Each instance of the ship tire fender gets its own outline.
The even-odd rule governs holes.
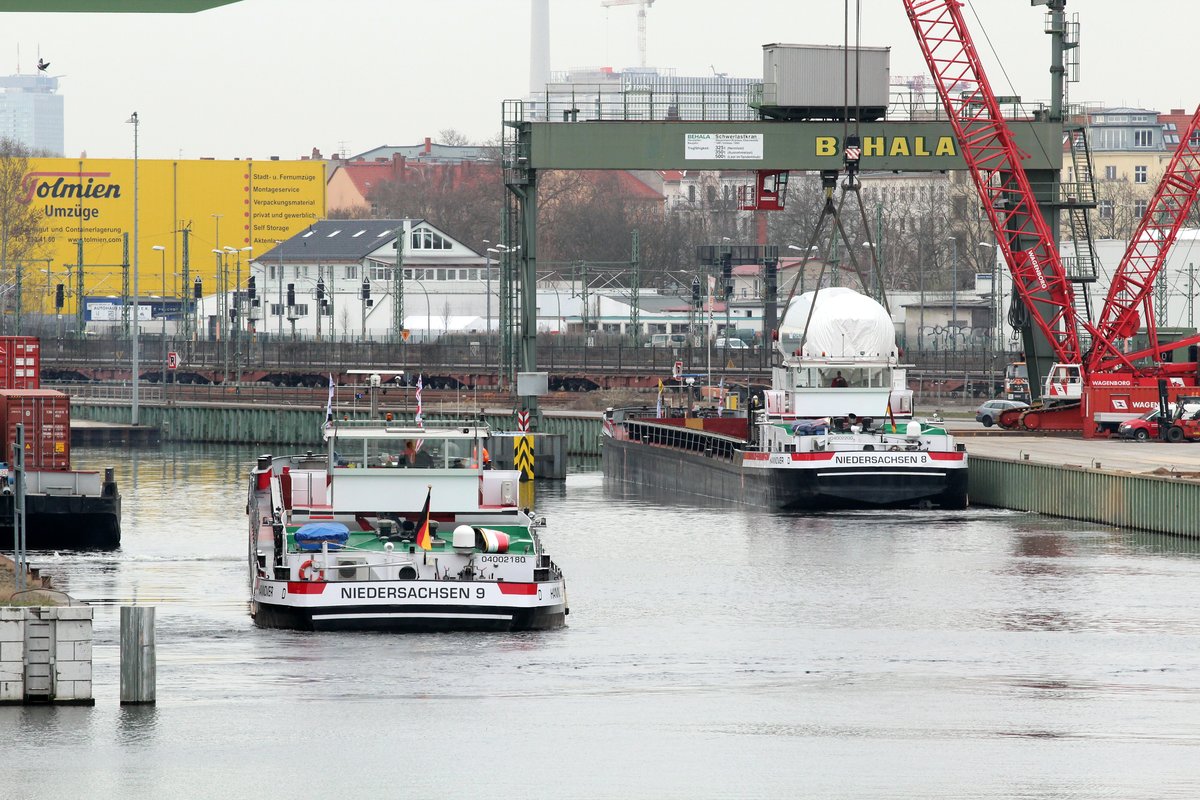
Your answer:
[[[325,581],[325,573],[324,569],[316,569],[312,559],[309,559],[302,563],[298,571],[298,576],[300,580],[307,581]]]

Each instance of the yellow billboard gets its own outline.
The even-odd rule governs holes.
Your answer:
[[[52,311],[53,284],[65,284],[65,314],[75,311],[78,267],[82,260],[83,296],[123,295],[125,267],[124,234],[129,233],[128,263],[134,263],[134,206],[138,206],[138,295],[178,298],[191,289],[182,285],[186,239],[189,282],[200,276],[205,294],[214,294],[219,257],[212,251],[237,251],[223,258],[232,274],[235,259],[241,258],[243,284],[249,274],[249,262],[325,215],[325,169],[322,161],[287,161],[143,160],[33,158],[21,185],[21,200],[34,206],[43,226],[37,256],[50,270],[25,276],[25,286],[46,284],[42,311]],[[232,291],[236,277],[229,273],[225,287]]]

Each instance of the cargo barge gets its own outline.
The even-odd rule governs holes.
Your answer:
[[[40,347],[36,337],[0,337],[0,420],[4,431],[3,454],[0,458],[0,541],[13,542],[18,491],[14,447],[17,440],[17,425],[24,425],[24,445],[22,457],[25,522],[25,547],[31,550],[50,549],[114,549],[120,545],[121,498],[111,467],[101,472],[71,469],[70,438],[70,398],[62,392],[40,388]]]
[[[958,509],[967,507],[967,453],[943,427],[912,419],[912,392],[907,388],[890,317],[880,304],[849,289],[832,289],[795,297],[779,329],[780,363],[772,369],[772,389],[749,394],[748,408],[721,396],[718,410],[695,407],[680,375],[680,388],[688,395],[684,403],[665,403],[665,391],[654,409],[609,409],[605,416],[602,458],[605,479],[674,494],[706,497],[736,504],[790,511],[848,508],[935,507]]]

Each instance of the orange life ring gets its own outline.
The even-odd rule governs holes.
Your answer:
[[[314,567],[313,559],[309,559],[302,563],[298,571],[298,576],[300,580],[307,581],[325,581],[325,569],[313,570],[311,576],[305,574],[309,569]]]

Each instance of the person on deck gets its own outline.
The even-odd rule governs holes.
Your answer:
[[[479,446],[472,447],[471,460],[471,468],[480,468],[481,464],[479,457]],[[490,455],[486,447],[482,447],[482,469],[491,469],[491,462]]]
[[[407,467],[411,467],[415,465],[415,461],[417,453],[414,441],[408,439],[405,443],[405,449],[403,455],[403,465]]]
[[[833,388],[846,388],[848,385],[847,381],[839,370],[836,375],[832,380],[830,386]]]

